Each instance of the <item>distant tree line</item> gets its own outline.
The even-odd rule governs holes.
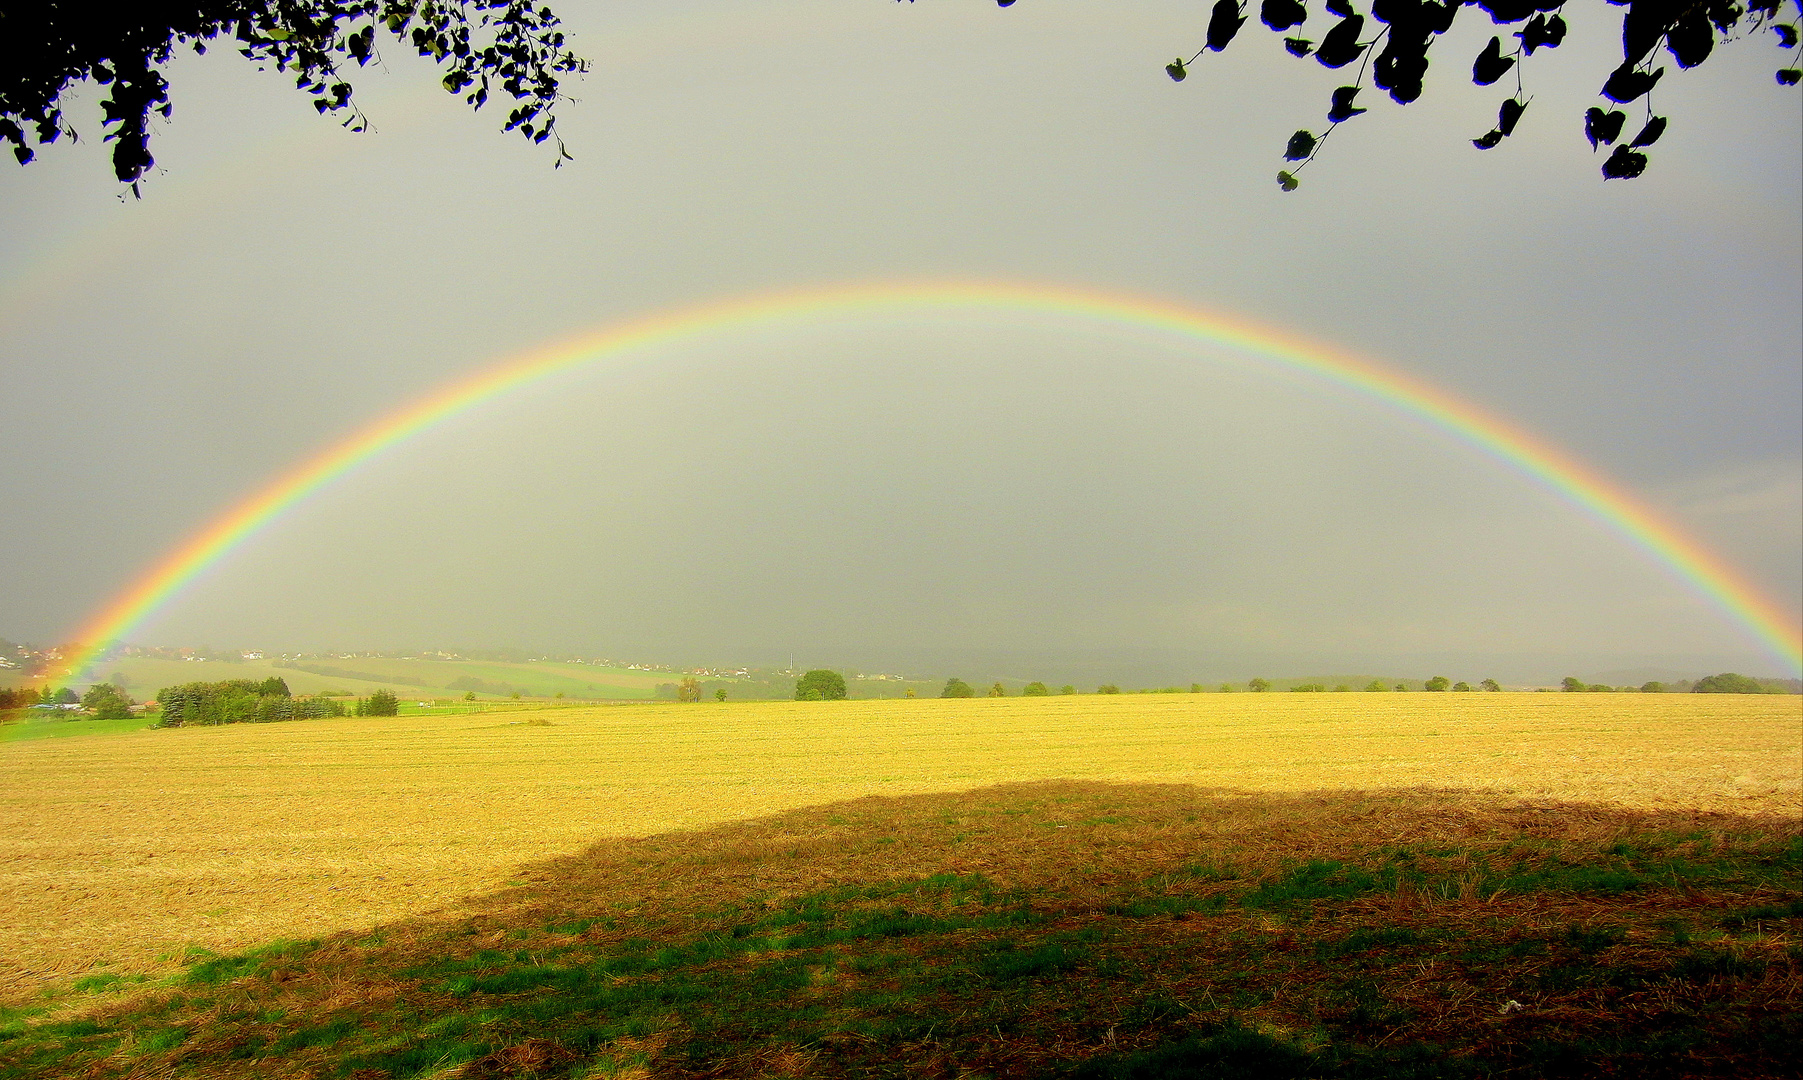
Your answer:
[[[111,682],[95,683],[83,694],[78,696],[73,689],[66,687],[54,690],[47,686],[40,690],[28,687],[0,688],[0,710],[6,710],[50,706],[66,709],[71,706],[80,706],[80,711],[69,709],[75,719],[120,719],[129,718],[134,703],[121,686]]]
[[[467,676],[458,678],[447,684],[447,688],[454,691],[463,691],[467,694],[484,694],[492,696],[517,698],[530,691],[506,682],[491,682]]]
[[[1193,682],[1187,689],[1181,686],[1150,687],[1126,692],[1119,684],[1105,683],[1097,686],[1093,693],[1101,695],[1115,695],[1125,693],[1150,694],[1198,694],[1211,692],[1232,693],[1242,690],[1237,684],[1221,683],[1216,688]],[[1465,682],[1455,683],[1443,676],[1437,676],[1424,682],[1423,689],[1430,691],[1475,692],[1499,692],[1502,688],[1496,680],[1485,678],[1475,686]],[[1292,692],[1352,692],[1353,686],[1345,681],[1329,687],[1325,682],[1293,683],[1286,688]],[[976,696],[978,690],[960,678],[950,678],[939,695],[943,698],[964,698]],[[1367,692],[1403,692],[1411,689],[1407,683],[1373,679],[1361,689]],[[1034,681],[1026,684],[1020,692],[1021,696],[1048,696],[1054,693],[1044,681]],[[1259,677],[1248,680],[1243,689],[1250,692],[1269,692],[1277,688],[1271,680]],[[1006,697],[1008,692],[1003,683],[996,681],[987,692],[988,697]],[[1056,693],[1063,695],[1073,695],[1079,692],[1075,686],[1066,683]]]
[[[282,677],[272,676],[260,682],[249,680],[230,680],[219,682],[197,682],[162,688],[155,695],[160,708],[158,727],[209,726],[236,723],[263,723],[346,715],[343,704],[323,697],[294,697]],[[389,703],[393,703],[393,693],[378,690],[368,701],[385,694]],[[364,702],[359,701],[359,715],[383,715],[363,712]]]
[[[1668,683],[1652,681],[1637,687],[1588,684],[1571,676],[1563,679],[1562,690],[1569,692],[1669,693],[1685,692],[1760,694],[1803,694],[1803,679],[1761,679],[1728,672],[1697,680]],[[1297,682],[1283,687],[1264,677],[1254,677],[1242,686],[1225,682],[1211,688],[1192,682],[1187,693],[1271,692],[1278,689],[1304,693],[1354,692],[1351,681],[1331,685],[1318,681]],[[1474,684],[1437,675],[1416,685],[1425,692],[1502,692],[1503,686],[1494,678],[1485,678]],[[1150,694],[1177,694],[1187,692],[1180,686],[1154,687],[1125,692],[1118,684],[1106,683],[1097,686],[1093,693],[1107,695],[1127,693]],[[943,698],[965,698],[978,696],[978,690],[960,678],[949,678],[939,696]],[[1406,692],[1412,689],[1411,683],[1374,678],[1360,688],[1364,692]],[[1021,696],[1048,696],[1054,692],[1042,680],[1027,683],[1020,692]],[[990,687],[986,696],[1001,697],[1009,693],[999,680]],[[1079,690],[1067,684],[1056,693],[1076,694]]]
[[[1706,676],[1693,683],[1687,682],[1665,683],[1651,680],[1638,687],[1628,686],[1617,687],[1606,684],[1588,684],[1574,677],[1568,676],[1562,680],[1561,689],[1565,692],[1590,693],[1673,693],[1796,694],[1803,691],[1803,682],[1796,680],[1760,679],[1730,672]]]
[[[41,691],[30,687],[0,688],[0,709],[10,709],[27,708],[40,705],[78,704],[80,699],[73,690],[66,687],[55,691],[46,685]]]
[[[322,665],[300,663],[289,661],[276,661],[271,665],[276,668],[300,671],[332,678],[347,679],[430,688],[434,685],[422,679],[398,675],[368,672]],[[448,688],[457,689],[465,688],[451,683]]]

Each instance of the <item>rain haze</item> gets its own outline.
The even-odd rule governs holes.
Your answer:
[[[174,116],[152,139],[158,168],[134,201],[111,179],[93,86],[67,112],[85,138],[0,175],[0,367],[11,419],[0,432],[5,638],[59,642],[189,536],[286,469],[444,385],[556,340],[660,312],[781,290],[942,280],[1066,285],[1191,307],[1330,345],[1440,388],[1590,466],[1736,569],[1794,625],[1803,606],[1803,106],[1758,36],[1660,84],[1658,110],[1673,120],[1643,178],[1603,183],[1580,120],[1616,47],[1613,7],[1574,10],[1571,42],[1529,65],[1530,107],[1516,135],[1486,154],[1472,149],[1504,94],[1472,87],[1463,64],[1492,29],[1475,18],[1453,31],[1417,105],[1379,103],[1337,134],[1289,195],[1272,182],[1289,132],[1319,121],[1338,74],[1292,60],[1260,29],[1173,85],[1161,65],[1203,40],[1200,5],[848,1],[556,3],[589,74],[569,83],[558,126],[576,160],[563,167],[439,88],[433,67],[393,46],[352,80],[375,131],[351,134],[227,48],[172,63]],[[1698,587],[1524,472],[1387,403],[1198,341],[1020,311],[843,313],[714,330],[613,356],[482,403],[371,459],[279,517],[134,630],[139,643],[295,650],[513,647],[686,664],[815,664],[1148,683],[1336,671],[1554,682],[1563,674],[1798,674]]]

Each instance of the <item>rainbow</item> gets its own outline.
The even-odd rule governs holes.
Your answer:
[[[1803,638],[1789,618],[1713,554],[1641,505],[1628,492],[1544,442],[1441,390],[1359,358],[1261,327],[1158,300],[1055,285],[929,282],[848,286],[749,296],[651,315],[541,346],[439,390],[302,461],[206,525],[93,615],[74,637],[71,673],[79,676],[223,557],[274,522],[290,507],[387,449],[490,399],[599,360],[700,336],[810,318],[966,311],[1049,317],[1113,328],[1126,327],[1229,349],[1358,393],[1425,422],[1527,476],[1611,528],[1744,626],[1772,656],[1795,669],[1803,668]]]

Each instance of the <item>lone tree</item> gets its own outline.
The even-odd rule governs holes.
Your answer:
[[[941,698],[970,698],[975,696],[974,688],[957,677],[951,677],[947,682],[940,695]]]
[[[95,719],[124,719],[130,716],[131,700],[120,687],[104,682],[91,686],[83,696],[81,702],[84,708],[92,712]]]
[[[112,158],[115,175],[137,195],[139,181],[155,163],[149,149],[151,115],[170,116],[173,108],[162,69],[181,47],[200,53],[222,39],[255,65],[291,76],[321,115],[331,113],[353,132],[367,130],[371,124],[354,102],[344,68],[380,60],[380,42],[389,38],[440,66],[443,87],[479,111],[494,90],[515,102],[503,127],[537,143],[555,140],[557,165],[570,157],[555,130],[554,105],[563,98],[560,78],[585,71],[588,64],[567,48],[558,17],[548,8],[517,0],[145,0],[124,4],[80,3],[75,0],[0,0],[0,134],[22,164],[33,160],[38,147],[78,133],[62,111],[62,98],[73,84],[90,80],[110,88],[102,104],[104,139],[115,143]]]
[[[847,688],[843,676],[838,672],[822,669],[815,669],[804,673],[797,681],[794,699],[800,701],[823,700],[844,700],[847,696]]]
[[[698,680],[693,677],[685,677],[678,684],[676,696],[679,702],[700,702],[702,693],[701,686]]]
[[[1513,73],[1513,91],[1500,102],[1495,127],[1471,140],[1480,152],[1493,149],[1514,132],[1531,101],[1526,70],[1535,51],[1556,48],[1566,39],[1565,0],[1368,0],[1362,14],[1350,0],[1326,0],[1320,7],[1329,18],[1310,22],[1306,0],[1260,0],[1259,21],[1284,37],[1285,50],[1298,60],[1310,57],[1335,72],[1358,64],[1352,79],[1331,92],[1324,130],[1301,129],[1290,136],[1283,155],[1291,165],[1276,175],[1285,191],[1298,187],[1297,176],[1320,152],[1327,138],[1340,126],[1369,110],[1355,103],[1369,81],[1401,106],[1421,97],[1432,45],[1450,29],[1465,7],[1478,7],[1500,29],[1472,60],[1471,79],[1478,86],[1492,86]],[[1666,56],[1680,69],[1696,68],[1710,58],[1716,45],[1767,31],[1787,55],[1775,75],[1779,85],[1796,86],[1803,78],[1798,62],[1800,0],[1607,0],[1626,9],[1621,22],[1621,63],[1608,73],[1598,72],[1602,103],[1584,111],[1583,131],[1594,151],[1613,146],[1601,169],[1604,180],[1637,178],[1648,166],[1647,149],[1665,132],[1668,118],[1654,113],[1652,90],[1666,73]],[[1249,5],[1241,0],[1217,0],[1211,10],[1203,45],[1187,61],[1180,57],[1165,66],[1170,78],[1181,83],[1205,53],[1225,50],[1249,18]],[[1642,113],[1634,127],[1619,105]]]

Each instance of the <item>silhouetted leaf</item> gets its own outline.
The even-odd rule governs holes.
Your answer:
[[[1501,24],[1508,24],[1525,20],[1537,10],[1538,4],[1531,0],[1476,0],[1477,5],[1490,13],[1494,23]]]
[[[1317,61],[1330,68],[1339,68],[1357,59],[1365,47],[1358,42],[1358,35],[1362,32],[1364,21],[1362,16],[1354,14],[1335,25],[1323,39],[1315,54]]]
[[[1476,85],[1485,86],[1493,84],[1511,69],[1516,62],[1514,57],[1501,57],[1500,52],[1501,43],[1499,37],[1493,37],[1474,62],[1472,79]]]
[[[1348,18],[1354,16],[1354,11],[1347,0],[1327,0],[1325,7],[1328,13],[1341,18]]]
[[[1690,8],[1665,35],[1667,48],[1682,69],[1689,69],[1703,63],[1711,53],[1714,43],[1714,29],[1701,8]]]
[[[1306,21],[1307,14],[1305,4],[1299,0],[1263,0],[1261,11],[1261,21],[1271,30],[1280,32],[1301,24]]]
[[[1621,111],[1612,111],[1606,114],[1601,108],[1591,107],[1585,114],[1585,133],[1595,151],[1600,144],[1611,144],[1618,138],[1626,118]]]
[[[1012,6],[1015,2],[1015,0],[997,0],[998,7],[1005,8]]]
[[[1499,144],[1504,136],[1503,132],[1492,130],[1480,138],[1473,141],[1473,145],[1480,150],[1488,150]]]
[[[1283,191],[1288,192],[1296,190],[1298,186],[1299,182],[1295,176],[1289,172],[1285,171],[1280,171],[1277,175],[1277,180]]]
[[[1543,15],[1536,15],[1522,31],[1516,35],[1521,40],[1524,52],[1531,56],[1537,48],[1556,48],[1562,41],[1567,29],[1562,17],[1554,15],[1550,20]]]
[[[1629,146],[1635,148],[1650,146],[1660,138],[1667,126],[1667,118],[1655,116],[1651,118],[1631,142]]]
[[[1296,161],[1308,158],[1317,145],[1317,138],[1307,130],[1299,130],[1291,136],[1286,147],[1285,158],[1291,161]]]
[[[1206,46],[1209,50],[1218,52],[1224,49],[1237,34],[1247,19],[1240,12],[1238,0],[1218,0],[1213,9],[1207,32]]]
[[[1425,35],[1409,36],[1393,26],[1384,50],[1378,56],[1373,66],[1373,80],[1377,86],[1388,91],[1392,99],[1399,104],[1407,104],[1419,98],[1422,91],[1422,82],[1428,68],[1426,52],[1428,43]]]
[[[1657,46],[1669,24],[1672,9],[1662,0],[1639,0],[1631,4],[1623,19],[1622,28],[1623,61],[1625,65],[1638,64]]]
[[[1285,47],[1290,54],[1299,58],[1309,56],[1313,42],[1307,39],[1292,37],[1285,39]]]
[[[1187,74],[1185,61],[1180,57],[1165,66],[1166,72],[1173,81],[1180,82],[1186,78]]]
[[[1650,74],[1636,70],[1630,64],[1624,64],[1613,72],[1602,89],[1603,95],[1618,103],[1630,102],[1648,93],[1664,73],[1663,67]]]
[[[1602,166],[1602,173],[1605,179],[1628,178],[1635,178],[1643,173],[1647,163],[1647,157],[1624,146],[1618,146]]]
[[[1776,81],[1781,85],[1796,85],[1803,80],[1803,69],[1781,69],[1776,72]]]
[[[1526,103],[1517,98],[1504,101],[1500,107],[1499,114],[1498,129],[1504,137],[1511,135],[1526,107]]]
[[[1367,109],[1354,107],[1353,102],[1360,89],[1355,86],[1342,86],[1333,91],[1330,109],[1326,117],[1332,123],[1340,123],[1356,115],[1364,113]]]
[[[1796,28],[1788,25],[1779,24],[1772,27],[1773,31],[1778,35],[1781,47],[1787,49],[1795,47],[1799,40]]]

